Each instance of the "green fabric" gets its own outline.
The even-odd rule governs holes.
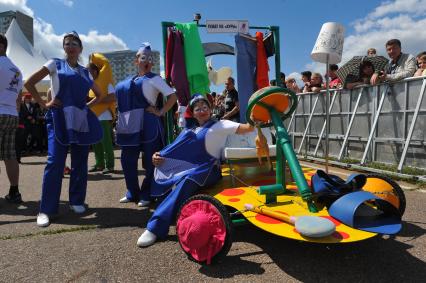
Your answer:
[[[95,167],[103,169],[103,168],[114,169],[114,155],[112,141],[112,132],[111,121],[104,120],[100,122],[103,129],[103,139],[97,144],[93,145],[93,149],[95,154],[95,158],[96,162]]]
[[[199,34],[197,25],[194,23],[176,23],[176,28],[182,32],[184,40],[184,53],[186,68],[187,75],[191,96],[195,94],[201,94],[206,95],[206,93],[210,93],[209,84],[208,72],[205,59],[204,51]]]

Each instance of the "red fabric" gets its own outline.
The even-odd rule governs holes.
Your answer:
[[[179,105],[187,106],[190,99],[190,95],[189,84],[187,76],[184,53],[183,44],[184,46],[183,36],[180,31],[173,31],[170,33],[166,55],[167,57],[166,61],[168,61],[166,68],[168,68],[169,75],[168,80],[172,82],[173,85],[176,90],[176,94],[178,99]]]
[[[184,117],[185,119],[192,118],[193,118],[193,113],[190,108],[189,105],[186,109],[186,111],[184,113]]]
[[[178,237],[182,248],[196,260],[200,262],[206,261],[210,265],[211,258],[217,254],[222,248],[225,242],[226,234],[226,227],[220,213],[214,205],[207,201],[201,200],[194,200],[182,208],[176,227]]]
[[[337,88],[341,86],[342,84],[341,80],[339,79],[341,78],[336,77],[338,78],[332,79],[329,83],[329,87],[332,88]]]
[[[165,73],[166,81],[169,82],[170,82],[171,78],[172,60],[173,56],[174,44],[174,34],[172,30],[170,28],[169,30],[169,34],[166,47],[166,56],[165,69]]]
[[[266,53],[263,41],[263,33],[261,32],[256,32],[257,48],[257,52],[256,67],[257,65],[256,77],[257,89],[261,89],[261,88],[269,86],[269,76],[268,78],[269,67]]]
[[[24,98],[30,98],[31,100],[32,96],[31,93],[27,93],[29,92],[23,94]]]

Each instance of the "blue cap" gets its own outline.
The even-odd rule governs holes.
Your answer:
[[[151,46],[149,42],[146,42],[142,43],[137,52],[136,55],[137,56],[139,57],[141,61],[147,61],[151,63],[153,62],[153,58],[152,53]]]

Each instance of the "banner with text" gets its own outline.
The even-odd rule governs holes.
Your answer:
[[[249,25],[247,20],[207,20],[206,23],[206,28],[208,33],[248,33],[249,31]]]

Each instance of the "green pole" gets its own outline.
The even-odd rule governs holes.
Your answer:
[[[283,151],[284,155],[288,161],[288,164],[299,191],[302,197],[308,204],[309,211],[313,212],[317,212],[316,208],[312,201],[312,194],[310,189],[307,183],[300,165],[296,156],[292,145],[289,138],[287,131],[284,126],[279,113],[273,108],[269,107],[270,114],[277,134],[277,151],[279,147]],[[279,176],[286,173],[278,170],[278,165],[280,162],[284,162],[284,160],[280,160],[277,155],[277,183],[279,180]],[[284,188],[285,184],[281,183]],[[283,179],[282,175],[280,178]]]
[[[279,27],[277,26],[271,26],[270,29],[273,34],[274,38],[275,58],[275,74],[276,78],[277,86],[283,87],[283,84],[281,83],[280,76],[281,69],[280,68],[280,42]]]

